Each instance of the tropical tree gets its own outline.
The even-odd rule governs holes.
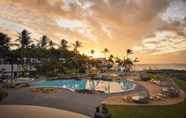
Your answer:
[[[132,60],[129,58],[125,59],[124,58],[123,65],[125,68],[126,73],[127,72],[131,72],[132,68],[133,64],[134,65]]]
[[[108,64],[108,69],[112,68],[114,63],[114,55],[111,54],[108,59],[109,65]]]
[[[63,40],[62,38],[60,48],[64,51],[65,49],[66,51],[69,46],[68,45],[68,41],[64,39]]]
[[[103,51],[105,58],[106,60],[107,56],[107,53],[109,53],[108,47],[107,49],[106,47]]]
[[[111,54],[108,59],[109,62],[113,64],[114,62],[113,58],[114,60],[114,55]]]
[[[136,57],[134,60],[135,63],[139,62],[139,58]]]
[[[49,47],[52,48],[54,47],[54,44],[52,40],[50,41],[49,42]]]
[[[90,52],[92,56],[93,56],[95,52],[96,51],[92,49]]]
[[[59,50],[55,48],[56,44],[56,43],[51,40],[49,43],[49,55],[50,59],[58,59],[60,56],[60,50]]]
[[[45,35],[43,35],[39,43],[39,46],[42,48],[46,48],[47,44],[48,44],[49,38]]]
[[[140,61],[138,60],[140,59],[136,58],[134,60],[129,57],[129,55],[134,54],[133,50],[129,49],[127,49],[126,53],[127,51],[127,58],[124,58],[123,65],[125,68],[126,72],[130,72],[133,68],[133,66],[135,70],[134,62],[135,63]]]
[[[17,64],[18,60],[18,58],[17,51],[15,50],[11,50],[9,53],[8,59],[7,59],[9,63],[11,66],[11,75],[12,81],[13,79],[15,77],[14,73],[13,75],[14,71],[14,64]],[[12,76],[14,75],[14,77]]]
[[[123,62],[122,59],[118,58],[120,57],[115,57],[115,63],[117,63],[119,67],[120,66],[121,66]]]
[[[9,47],[10,37],[7,36],[9,35],[2,33],[0,33],[0,58],[6,58],[7,55],[9,51]]]
[[[82,43],[79,41],[77,41],[73,44],[74,48],[74,53],[77,54],[78,52],[78,48],[82,47]]]
[[[0,33],[0,59],[4,64],[5,59],[7,62],[7,60],[9,56],[10,50],[9,52],[9,47],[10,37],[7,36],[9,35],[2,33]]]
[[[138,63],[139,62],[139,58],[136,57],[133,62],[134,63]],[[134,71],[136,69],[134,64]]]
[[[10,37],[7,36],[9,35],[2,33],[0,33],[0,48],[8,48],[8,45],[10,41]]]
[[[3,58],[9,62],[11,66],[11,78],[13,78],[13,72],[14,68],[13,64],[15,64],[17,59],[17,57],[15,55],[14,51],[10,51],[9,49],[10,43],[10,39],[11,39],[7,34],[1,33],[0,34],[0,50],[1,54],[0,52],[0,58]]]
[[[18,33],[18,41],[20,42],[21,48],[22,49],[28,48],[29,47],[31,43],[31,39],[30,34],[32,33],[30,33],[26,30],[24,30],[20,33]]]
[[[20,50],[20,55],[21,59],[20,57],[22,63],[21,63],[23,71],[23,75],[25,76],[25,71],[28,71],[28,65],[25,64],[29,61],[30,61],[29,56],[31,55],[28,53],[32,51],[29,51],[30,46],[31,48],[31,41],[32,43],[31,38],[30,33],[31,35],[31,33],[24,29],[21,33],[18,33],[18,37],[17,41],[19,41],[20,47],[19,52]]]
[[[128,48],[126,52],[127,54],[127,59],[129,55],[133,54],[133,50],[129,49]]]
[[[78,48],[82,47],[82,43],[81,42],[77,40],[73,45],[73,49],[74,47],[73,52],[74,54],[72,58],[70,59],[72,59],[71,62],[74,63],[75,70],[77,73],[80,69],[81,63],[80,57],[82,56],[79,54]]]

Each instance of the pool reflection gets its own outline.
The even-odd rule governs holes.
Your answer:
[[[135,85],[132,81],[126,80],[109,81],[97,80],[54,80],[52,81],[41,81],[37,83],[33,84],[33,87],[39,88],[43,87],[50,88],[65,88],[73,90],[91,90],[102,91],[106,93],[118,93],[123,92],[134,89]]]

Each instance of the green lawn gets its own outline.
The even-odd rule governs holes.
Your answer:
[[[186,101],[184,101],[184,102],[177,105],[169,106],[157,107],[153,106],[145,107],[140,106],[136,107],[132,106],[108,106],[110,111],[112,112],[113,118],[186,118]],[[186,81],[178,80],[176,80],[176,82],[186,93]]]

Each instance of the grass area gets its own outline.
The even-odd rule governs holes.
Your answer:
[[[186,118],[186,101],[185,101],[181,103],[176,105],[170,106],[147,106],[129,106],[108,106],[110,111],[112,112],[113,118]],[[181,88],[183,90],[186,92],[186,81],[180,80],[176,80],[176,82]]]

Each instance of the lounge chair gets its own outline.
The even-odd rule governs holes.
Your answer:
[[[140,104],[147,104],[149,101],[150,100],[143,96],[133,96],[132,98],[133,102]]]

